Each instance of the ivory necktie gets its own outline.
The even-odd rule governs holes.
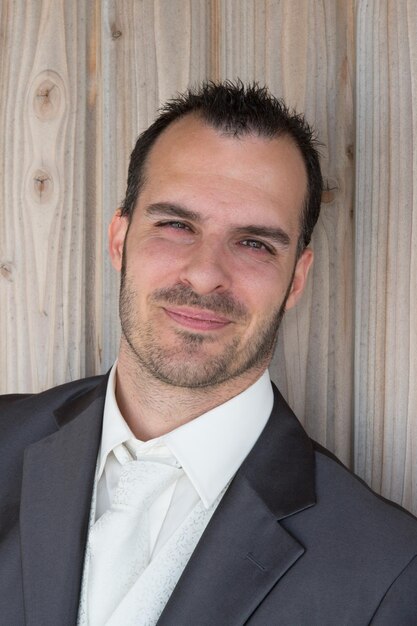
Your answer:
[[[149,563],[150,554],[149,506],[181,475],[182,470],[160,462],[138,460],[126,463],[123,467],[111,507],[90,529],[89,542],[90,557],[88,583],[88,622],[90,626],[102,626],[109,618],[132,586],[139,578]]]

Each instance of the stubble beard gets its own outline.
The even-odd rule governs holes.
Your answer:
[[[184,330],[176,330],[177,340],[173,346],[167,346],[158,339],[157,329],[151,321],[140,322],[137,311],[137,293],[128,278],[124,262],[122,266],[119,308],[123,336],[137,365],[153,378],[171,386],[193,389],[217,386],[231,379],[237,378],[252,370],[262,371],[270,363],[276,343],[278,330],[283,317],[292,281],[279,308],[272,313],[258,329],[258,333],[242,346],[240,337],[236,337],[225,344],[222,351],[216,356],[208,354],[203,357],[204,346],[217,340],[212,336]],[[192,306],[225,315],[237,323],[249,317],[245,307],[228,294],[212,294],[208,296],[200,296],[184,285],[177,285],[173,287],[156,290],[149,298],[150,305],[162,306],[166,304]]]

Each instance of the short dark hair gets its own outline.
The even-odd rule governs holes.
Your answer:
[[[253,134],[270,139],[281,136],[287,136],[292,139],[301,152],[307,172],[308,181],[306,198],[302,213],[298,251],[299,255],[310,242],[312,232],[319,216],[323,182],[319,161],[318,142],[314,131],[302,115],[290,110],[283,101],[272,95],[266,87],[260,87],[256,82],[245,86],[240,80],[235,83],[228,81],[218,83],[210,81],[202,83],[198,88],[188,90],[169,101],[160,108],[158,118],[139,136],[131,154],[128,174],[126,195],[121,207],[121,214],[130,218],[145,180],[145,166],[148,155],[157,138],[171,123],[189,114],[195,114],[213,128],[237,137]]]

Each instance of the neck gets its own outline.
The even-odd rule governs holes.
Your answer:
[[[250,371],[237,378],[230,379],[218,385],[199,388],[178,387],[164,382],[156,378],[144,368],[122,343],[118,360],[116,376],[116,397],[119,408],[125,420],[135,436],[140,440],[144,441],[161,436],[182,425],[223,403],[242,392],[257,380],[264,371],[265,367]]]

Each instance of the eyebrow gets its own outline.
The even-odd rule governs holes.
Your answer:
[[[149,216],[171,216],[191,220],[195,222],[202,222],[202,218],[199,214],[180,205],[173,203],[168,203],[162,202],[160,203],[156,203],[149,205],[146,209],[146,214]]]
[[[235,233],[246,237],[251,236],[265,238],[285,248],[289,247],[291,242],[290,236],[282,229],[278,227],[272,227],[256,225],[248,225],[246,226],[238,226],[233,229]],[[161,202],[149,205],[146,209],[147,216],[170,216],[185,219],[199,223],[203,221],[202,216],[198,213],[175,203]]]
[[[248,226],[240,227],[236,228],[236,232],[241,234],[245,236],[249,236],[265,238],[274,242],[282,247],[290,247],[291,240],[289,236],[283,229],[263,226],[249,225]]]

